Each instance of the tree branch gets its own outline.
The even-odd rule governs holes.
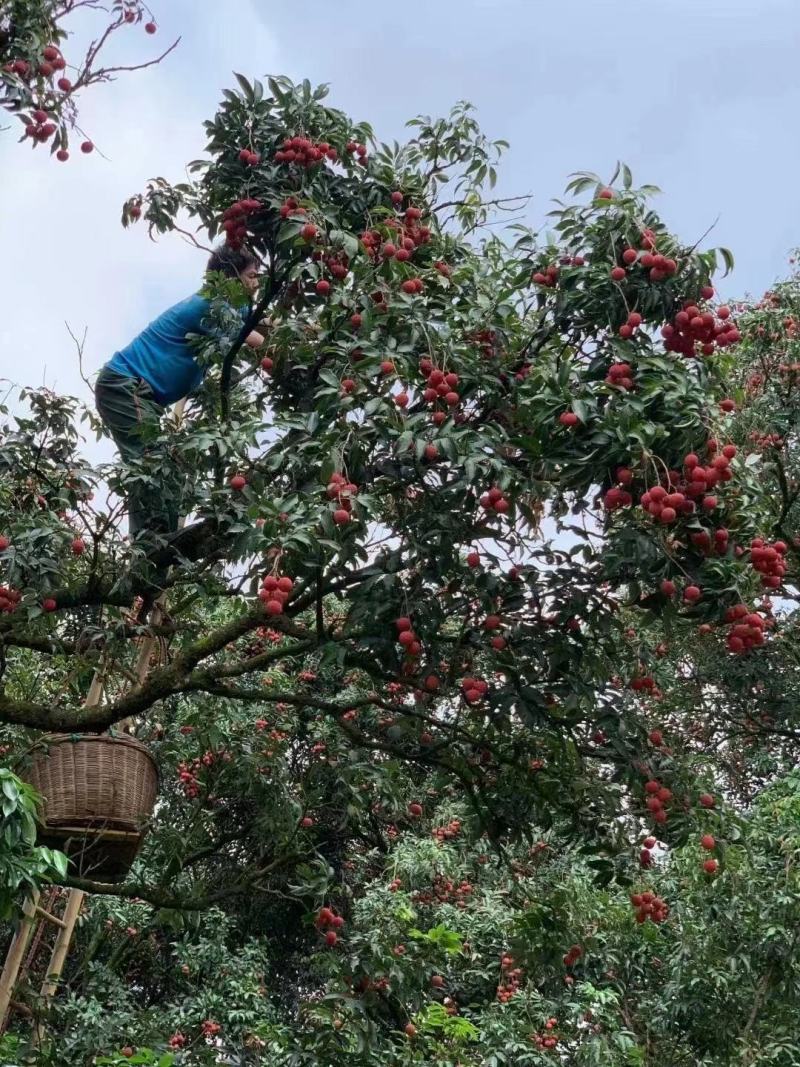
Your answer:
[[[303,855],[292,853],[274,860],[265,866],[252,870],[240,881],[226,886],[218,891],[197,898],[186,897],[163,891],[158,888],[135,883],[129,884],[105,883],[69,875],[64,880],[65,885],[98,895],[108,895],[148,903],[157,908],[191,911],[203,911],[221,900],[251,892],[255,883],[293,861],[305,859]]]

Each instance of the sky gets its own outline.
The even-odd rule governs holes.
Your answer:
[[[532,195],[528,218],[538,225],[573,171],[588,169],[608,177],[618,158],[632,166],[635,182],[660,185],[659,211],[676,233],[691,243],[717,222],[706,244],[729,246],[738,260],[734,274],[718,284],[723,298],[761,292],[786,271],[789,251],[799,243],[800,147],[795,121],[800,111],[800,0],[437,0],[396,2],[305,0],[150,0],[160,29],[154,38],[135,26],[121,32],[108,58],[127,63],[146,59],[181,34],[181,44],[162,64],[90,90],[81,99],[81,124],[103,153],[84,156],[76,149],[66,165],[16,142],[16,133],[0,131],[0,377],[21,384],[44,385],[90,400],[65,323],[79,336],[86,332],[84,371],[90,377],[160,311],[197,289],[205,257],[173,235],[151,243],[143,226],[125,232],[119,222],[122,202],[155,175],[182,181],[187,162],[203,154],[203,120],[212,116],[222,89],[233,83],[233,69],[252,77],[274,72],[331,84],[330,103],[372,124],[381,140],[403,139],[405,120],[418,114],[444,115],[458,99],[473,102],[486,133],[512,142],[502,168],[501,192]],[[76,24],[75,49],[97,25],[92,14]]]

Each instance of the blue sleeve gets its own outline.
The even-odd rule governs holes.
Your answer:
[[[230,321],[227,327],[214,321],[210,314],[212,300],[197,294],[187,303],[182,324],[185,334],[198,334],[205,337],[211,337],[219,340],[229,332],[231,327]],[[242,322],[246,321],[251,309],[249,304],[237,309],[227,304],[227,311]]]
[[[186,325],[187,327],[186,332],[199,334],[205,336],[212,334],[212,330],[206,321],[206,318],[211,305],[210,299],[197,295],[192,298]]]

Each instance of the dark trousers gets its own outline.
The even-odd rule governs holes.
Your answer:
[[[137,461],[146,455],[156,460],[156,447],[154,443],[160,432],[160,424],[165,408],[155,400],[151,386],[143,379],[124,376],[107,367],[102,367],[95,386],[95,396],[98,413],[116,444],[123,462],[131,467],[126,476],[126,491],[131,541],[145,531],[164,536],[178,529],[178,494],[170,483],[173,479],[165,465],[161,479],[157,468],[152,473],[137,469]]]

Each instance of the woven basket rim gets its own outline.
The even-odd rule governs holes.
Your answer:
[[[80,743],[89,742],[107,744],[121,744],[137,750],[146,755],[157,769],[157,763],[149,747],[139,740],[129,736],[114,736],[106,734],[53,734],[40,736],[30,750],[31,754],[41,747],[69,743]]]

